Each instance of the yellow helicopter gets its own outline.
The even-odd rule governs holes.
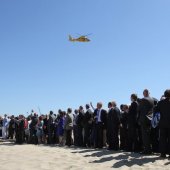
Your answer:
[[[86,37],[89,35],[83,35],[77,38],[73,38],[70,34],[69,37],[69,41],[74,42],[89,42],[91,40]]]

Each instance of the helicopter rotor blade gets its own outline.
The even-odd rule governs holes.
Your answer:
[[[83,36],[86,37],[90,35],[92,35],[92,33],[86,34],[88,35],[84,35],[77,33],[75,33],[79,36]]]
[[[92,35],[92,33],[88,33],[90,34],[84,35],[82,36],[87,36]]]

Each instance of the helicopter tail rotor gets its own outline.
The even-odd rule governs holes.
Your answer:
[[[73,37],[72,39],[71,35],[69,35],[69,41],[73,41]]]

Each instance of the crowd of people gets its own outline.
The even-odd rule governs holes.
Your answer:
[[[61,146],[70,146],[72,145],[80,147],[101,148],[106,148],[109,150],[113,150],[117,151],[119,150],[133,152],[139,152],[142,154],[151,154],[154,152],[160,153],[160,157],[164,158],[168,155],[170,156],[170,91],[168,88],[164,93],[164,94],[159,101],[153,97],[150,96],[149,90],[145,89],[143,92],[143,98],[139,99],[136,94],[131,94],[131,105],[122,104],[118,107],[115,101],[110,101],[108,104],[108,109],[106,110],[102,108],[102,103],[98,101],[96,108],[93,107],[92,103],[85,105],[85,110],[82,105],[77,109],[73,111],[69,107],[66,112],[59,109],[57,114],[50,111],[48,115],[42,115],[38,116],[32,109],[30,116],[24,117],[24,115],[14,116],[10,116],[4,115],[4,118],[0,117],[0,135],[4,139],[15,139],[17,144],[27,143],[30,144],[58,144]]]

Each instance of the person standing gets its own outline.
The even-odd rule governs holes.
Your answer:
[[[26,117],[28,118],[25,118],[24,123],[24,129],[25,133],[24,131],[25,138],[25,142],[28,143],[29,143],[30,139],[30,131],[29,126],[31,122],[31,121],[30,117]]]
[[[8,128],[9,134],[9,138],[12,139],[13,139],[14,135],[15,127],[14,115],[12,115],[10,120],[9,123],[9,130]]]
[[[107,136],[108,150],[118,150],[119,148],[119,137],[118,137],[120,122],[120,110],[116,107],[116,103],[114,102],[109,102],[108,104],[109,112],[108,110],[107,123]]]
[[[53,135],[54,125],[53,121],[54,123],[53,116],[53,111],[50,111],[47,123],[48,137],[47,143],[50,144],[54,143],[53,142]]]
[[[37,128],[38,118],[36,113],[33,113],[35,114],[31,116],[31,122],[29,126],[30,130],[30,143],[33,144],[38,144],[38,140],[36,132],[37,132]]]
[[[36,135],[38,139],[38,144],[41,144],[43,141],[43,122],[44,124],[43,119],[41,115],[38,119],[37,127],[36,128],[37,130]]]
[[[3,121],[2,117],[0,115],[0,137],[2,137],[2,133]]]
[[[62,111],[58,114],[60,114],[59,117],[58,124],[57,133],[59,137],[59,145],[61,145],[62,147],[63,143],[64,129],[64,124],[65,118],[64,117],[64,113]]]
[[[106,129],[107,125],[107,114],[106,110],[102,109],[102,104],[103,103],[99,102],[97,103],[97,107],[94,112],[94,118],[95,124],[94,122],[94,127],[95,133],[94,131],[95,144],[95,148],[103,148],[103,130]]]
[[[68,107],[67,112],[65,120],[65,126],[64,124],[65,127],[64,128],[66,132],[66,145],[70,147],[72,144],[72,137],[73,123],[73,117],[72,110],[73,109],[69,108]]]
[[[123,111],[120,115],[120,150],[127,150],[128,136],[127,132],[128,130],[127,119],[128,121],[128,109],[129,109],[128,105],[123,105]]]
[[[48,122],[47,115],[44,115],[43,118],[43,123],[44,121],[43,126],[43,141],[46,145],[47,142],[48,130]]]
[[[160,153],[161,153],[160,157],[165,158],[166,158],[166,154],[168,154],[170,159],[170,89],[167,89],[164,93],[165,99],[158,102],[158,104],[155,110],[155,112],[160,113],[160,120],[159,124],[160,130]]]
[[[74,142],[74,146],[78,146],[78,135],[77,124],[78,110],[76,109],[74,110],[73,119],[73,132]]]
[[[127,124],[128,122],[128,146],[127,151],[128,151],[132,152],[137,151],[137,146],[138,148],[137,143],[137,117],[138,107],[137,98],[138,98],[136,94],[131,94],[131,104],[129,108],[128,115]]]
[[[154,105],[154,100],[151,96],[150,98],[149,92],[146,88],[143,92],[144,98],[141,99],[140,102],[138,110],[139,118],[139,123],[141,127],[142,136],[143,146],[143,152],[140,153],[143,154],[150,154],[152,153],[151,144],[151,120],[147,117],[150,116],[153,111]]]
[[[3,120],[2,133],[2,137],[3,139],[7,139],[7,133],[8,123],[8,119],[6,114],[5,113]]]
[[[81,146],[82,147],[84,143],[84,111],[82,106],[79,107],[79,112],[77,116],[77,122],[76,120],[77,128],[77,146]]]
[[[88,104],[86,104],[85,108],[86,106],[86,111],[84,115],[84,146],[87,147],[87,146],[90,147],[91,145],[91,139],[92,125],[92,119],[93,113],[90,108],[90,105]]]
[[[18,119],[15,120],[16,124],[17,124],[16,127],[16,144],[23,144],[24,140],[24,116],[23,115],[19,115]]]

